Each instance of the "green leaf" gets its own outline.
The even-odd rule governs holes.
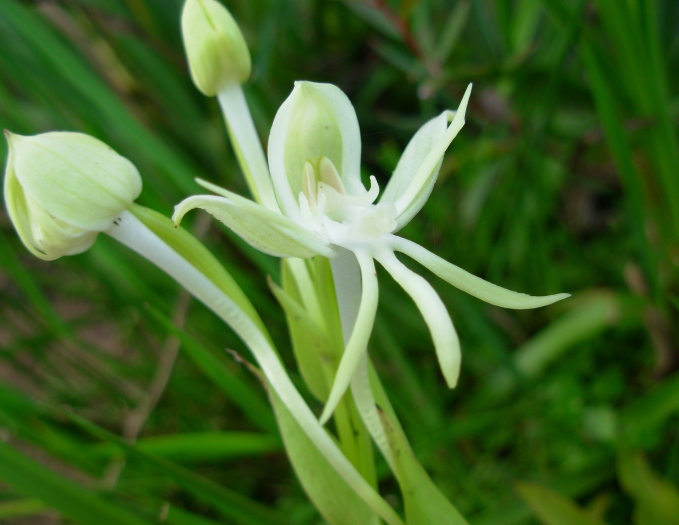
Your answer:
[[[635,505],[634,520],[636,525],[679,525],[679,490],[656,474],[650,467],[644,458],[640,453],[623,450],[618,454],[618,473],[620,481],[624,489],[634,501]]]
[[[416,458],[400,427],[392,422],[385,412],[380,410],[380,416],[395,462],[396,476],[403,496],[407,525],[469,525],[465,519],[448,499],[443,495]]]
[[[270,397],[285,444],[286,451],[298,478],[309,497],[321,514],[330,525],[376,525],[380,522],[374,511],[363,501],[319,452],[275,393],[271,390]]]
[[[137,440],[136,445],[141,451],[163,458],[181,462],[217,462],[235,458],[260,455],[282,450],[279,438],[270,435],[247,432],[202,432],[196,433],[174,434],[148,437]],[[113,443],[104,443],[93,448],[92,453],[106,457],[111,457],[119,454],[119,447]]]
[[[299,370],[308,388],[317,399],[322,402],[326,401],[329,393],[329,385],[332,378],[332,372],[336,367],[336,358],[333,345],[324,332],[310,316],[306,310],[282,288],[269,279],[269,286],[285,313],[292,341],[292,346]],[[283,264],[283,272],[285,276],[287,265]],[[319,373],[324,370],[328,373]],[[288,280],[284,277],[284,283]]]
[[[5,519],[17,517],[23,517],[41,513],[49,510],[49,506],[45,505],[41,500],[34,498],[24,498],[22,499],[18,499],[0,502],[0,518]]]
[[[169,461],[143,451],[138,447],[127,442],[95,424],[71,413],[65,415],[75,424],[92,435],[117,446],[130,456],[142,461],[170,478],[185,490],[201,501],[207,502],[223,516],[231,519],[240,524],[247,525],[286,525],[287,521],[282,515],[258,502],[252,500],[236,491],[220,485],[187,469]],[[127,525],[127,521],[119,521],[118,525],[123,523]]]
[[[176,507],[170,506],[167,511],[167,514],[164,523],[171,525],[224,525],[221,523],[201,517]]]
[[[10,485],[19,493],[36,498],[82,525],[148,525],[148,522],[127,511],[119,504],[109,503],[93,492],[68,480],[62,475],[57,474],[23,454],[4,442],[0,441],[0,479]]]
[[[548,366],[563,359],[566,353],[580,343],[590,340],[613,326],[629,322],[637,324],[640,320],[641,303],[627,296],[606,291],[592,291],[577,296],[570,301],[568,310],[516,350],[512,358],[513,364],[511,370],[504,367],[495,372],[485,386],[483,395],[496,400],[511,393],[517,385],[517,378],[529,379],[539,377]]]
[[[183,330],[177,328],[167,316],[152,308],[148,308],[149,315],[166,330],[179,338],[182,344],[182,350],[205,375],[221,390],[228,396],[231,401],[240,407],[249,421],[258,427],[273,434],[277,433],[277,427],[269,406],[256,390],[244,381],[235,373],[227,367],[221,358]]]
[[[646,432],[656,428],[666,421],[668,417],[679,412],[679,371],[665,378],[661,383],[650,390],[623,410],[620,418],[625,439],[635,441]]]
[[[516,488],[520,495],[544,525],[604,525],[604,523],[590,515],[587,511],[579,507],[568,498],[550,489],[533,483],[526,482],[522,482],[517,484]]]

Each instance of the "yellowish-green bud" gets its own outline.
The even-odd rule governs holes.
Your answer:
[[[51,260],[85,251],[93,244],[98,233],[109,228],[120,213],[127,209],[142,191],[141,177],[133,164],[102,142],[85,134],[69,132],[53,132],[32,136],[21,136],[5,131],[9,149],[4,184],[5,203],[11,219],[24,245],[36,256],[45,260]]]
[[[184,6],[181,23],[184,43],[192,79],[199,90],[208,96],[214,96],[231,83],[243,84],[249,77],[251,70],[251,58],[244,38],[236,22],[226,8],[216,0],[187,0]]]

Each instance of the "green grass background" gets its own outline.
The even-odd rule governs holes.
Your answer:
[[[451,312],[461,337],[464,357],[460,387],[448,392],[440,374],[424,322],[402,291],[381,271],[381,303],[370,352],[422,465],[473,525],[535,524],[515,485],[530,480],[574,499],[610,524],[654,524],[632,510],[658,496],[641,478],[624,477],[621,457],[642,452],[670,492],[679,485],[679,292],[679,150],[677,139],[679,68],[679,3],[672,0],[361,0],[229,0],[226,4],[241,25],[252,52],[253,76],[244,88],[263,142],[277,109],[298,79],[335,83],[352,98],[361,126],[365,175],[375,174],[383,188],[409,138],[426,119],[457,105],[468,82],[475,83],[465,127],[449,150],[431,200],[402,233],[456,264],[502,286],[536,295],[570,291],[572,299],[536,311],[507,311],[487,305],[429,277]],[[103,236],[88,253],[47,263],[32,258],[19,242],[3,209],[0,229],[0,522],[17,525],[65,523],[140,524],[163,521],[179,525],[321,523],[288,466],[261,384],[225,348],[249,356],[233,334],[156,269]],[[0,126],[22,135],[62,129],[85,132],[102,139],[137,165],[145,182],[139,202],[168,215],[179,200],[200,190],[192,180],[199,176],[244,194],[247,190],[226,137],[216,101],[199,95],[188,77],[179,30],[180,0],[0,1]],[[256,306],[296,376],[283,317],[266,284],[266,274],[279,279],[278,261],[253,251],[230,232],[194,213],[186,220],[235,277]],[[382,464],[380,489],[397,508],[400,502],[397,486]],[[139,437],[131,447],[124,437]]]

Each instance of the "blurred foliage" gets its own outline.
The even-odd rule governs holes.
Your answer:
[[[460,387],[446,390],[424,324],[413,305],[385,279],[371,353],[416,454],[441,489],[474,525],[530,524],[532,513],[513,487],[522,480],[520,492],[551,491],[543,499],[606,524],[655,523],[646,497],[668,495],[659,506],[676,504],[679,469],[678,273],[679,257],[679,92],[679,3],[673,0],[345,0],[231,0],[225,2],[241,25],[253,53],[254,74],[245,91],[264,142],[276,110],[298,79],[332,82],[349,94],[362,125],[364,170],[385,183],[410,135],[424,120],[457,104],[467,82],[475,82],[466,126],[451,147],[432,198],[403,234],[464,268],[508,288],[537,295],[569,291],[573,299],[536,311],[507,311],[492,307],[432,280],[457,322],[465,355]],[[147,263],[102,237],[88,253],[46,264],[30,257],[20,244],[3,209],[0,213],[0,426],[0,518],[10,524],[62,523],[54,508],[77,522],[186,524],[243,523],[320,523],[286,462],[261,385],[240,359],[249,359],[240,342],[221,323]],[[179,30],[180,0],[0,0],[0,127],[24,134],[71,129],[98,136],[137,165],[146,182],[139,202],[168,216],[176,202],[198,190],[192,179],[199,176],[240,192],[246,191],[215,102],[197,93],[188,77]],[[237,237],[196,215],[194,227],[252,300],[292,368],[284,319],[263,275],[280,282],[278,262],[245,246]],[[387,477],[380,488],[398,508],[401,499]]]

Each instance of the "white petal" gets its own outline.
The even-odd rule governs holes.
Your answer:
[[[335,165],[349,193],[363,192],[360,180],[360,154],[361,150],[360,131],[354,109],[346,95],[334,85],[303,82],[296,82],[291,94],[282,105],[277,113],[272,126],[268,147],[269,167],[279,202],[285,214],[293,218],[299,214],[298,197],[300,192],[304,164],[325,156]]]
[[[409,142],[400,159],[380,199],[381,202],[394,203],[401,197],[427,156],[444,134],[455,113],[451,111],[445,111],[438,116],[425,123],[416,133]],[[441,158],[418,194],[416,199],[398,219],[398,229],[402,228],[423,206],[431,193],[439,171],[442,160]]]
[[[466,109],[471,92],[472,85],[470,83],[450,125],[443,135],[430,149],[412,177],[405,189],[394,202],[396,206],[398,215],[397,220],[401,226],[408,222],[408,215],[412,219],[411,209],[416,208],[418,212],[424,204],[421,197],[426,192],[432,177],[436,176],[443,157],[450,144],[464,125]]]
[[[390,244],[394,250],[404,253],[418,262],[442,279],[461,290],[471,295],[494,305],[512,309],[527,309],[545,306],[566,298],[571,294],[563,293],[546,296],[532,296],[511,291],[488,282],[448,262],[417,244],[405,239],[395,236],[390,239]]]
[[[339,365],[331,391],[320,419],[321,424],[325,424],[334,411],[346,390],[355,372],[367,350],[367,345],[372,332],[378,303],[378,283],[374,263],[371,257],[362,252],[356,252],[356,257],[359,263],[361,270],[362,290],[361,301],[353,331],[350,337]]]
[[[357,409],[366,428],[383,455],[391,469],[395,472],[395,467],[394,456],[377,408],[377,404],[371,388],[369,373],[367,356],[364,355],[360,362],[358,367],[351,380],[351,392]]]
[[[247,199],[202,181],[200,184],[207,185],[215,192],[219,191],[222,196],[195,196],[187,198],[175,207],[173,220],[177,225],[190,209],[201,208],[226,225],[256,249],[274,256],[306,258],[320,254],[330,258],[335,254],[327,243],[305,228],[281,214],[272,211]]]
[[[430,331],[442,373],[449,388],[455,388],[459,377],[461,356],[459,340],[451,319],[443,303],[437,293],[426,280],[403,265],[390,250],[379,254],[376,258],[411,297],[420,311]]]

